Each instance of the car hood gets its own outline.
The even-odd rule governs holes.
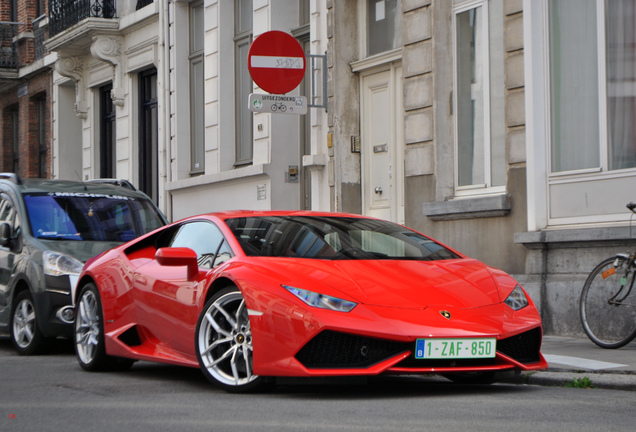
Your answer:
[[[97,255],[121,244],[117,242],[89,241],[75,241],[53,240],[39,240],[45,247],[45,249],[55,251],[69,255],[83,262]]]
[[[369,260],[330,261],[324,260],[274,259],[278,262],[269,268],[278,268],[282,270],[279,280],[285,284],[303,289],[323,291],[322,294],[338,296],[337,292],[327,289],[332,288],[361,303],[371,305],[415,309],[423,308],[433,305],[443,305],[461,308],[481,307],[501,302],[497,287],[490,272],[485,264],[473,259],[466,259],[435,261]]]

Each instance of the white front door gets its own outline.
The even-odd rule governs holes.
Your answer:
[[[361,74],[361,120],[362,198],[363,211],[365,215],[376,217],[404,224],[404,213],[403,170],[404,166],[402,88],[402,65],[389,64]]]

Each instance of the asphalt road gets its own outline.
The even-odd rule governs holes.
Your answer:
[[[91,431],[207,431],[281,431],[511,431],[624,431],[634,429],[633,409],[636,404],[636,392],[507,384],[484,386],[460,386],[437,377],[386,377],[363,384],[339,381],[327,384],[285,384],[266,394],[237,395],[225,393],[209,384],[199,370],[142,362],[137,363],[128,372],[87,373],[80,369],[70,346],[60,346],[50,354],[33,357],[20,357],[14,353],[8,339],[0,341],[0,432]]]

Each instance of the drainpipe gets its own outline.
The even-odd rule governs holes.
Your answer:
[[[165,186],[167,182],[171,181],[171,174],[170,170],[171,164],[171,116],[170,93],[170,61],[169,14],[170,0],[159,0],[160,13],[159,32],[159,39],[160,49],[163,49],[162,67],[163,71],[163,113],[164,121],[162,122],[164,130],[163,134],[164,140],[163,152],[164,156],[159,158],[163,168],[160,188],[163,188],[163,195],[164,211],[168,220],[172,222],[172,210],[167,192]]]

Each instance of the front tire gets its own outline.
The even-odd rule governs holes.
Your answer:
[[[75,349],[79,364],[84,370],[91,371],[111,370],[113,369],[122,370],[129,369],[134,362],[133,360],[113,357],[107,355],[105,351],[104,332],[104,326],[101,302],[97,288],[94,284],[88,283],[82,287],[78,300],[76,315],[74,326],[75,330],[74,335],[75,345]]]
[[[603,261],[593,269],[585,283],[581,294],[580,305],[580,316],[583,328],[588,336],[594,343],[603,348],[620,348],[633,340],[636,335],[636,295],[634,287],[636,275],[636,270],[626,257],[620,256],[609,258]]]
[[[34,303],[30,292],[26,290],[19,293],[15,300],[15,304],[11,314],[11,322],[10,326],[12,343],[16,351],[21,355],[32,355],[41,352],[46,346],[46,339],[40,330],[36,316]]]
[[[236,286],[231,286],[223,289],[213,295],[205,305],[198,321],[195,337],[195,347],[197,356],[201,369],[208,380],[219,387],[230,392],[242,392],[253,391],[263,386],[265,379],[253,374],[252,363],[252,336],[248,312],[242,294]]]

